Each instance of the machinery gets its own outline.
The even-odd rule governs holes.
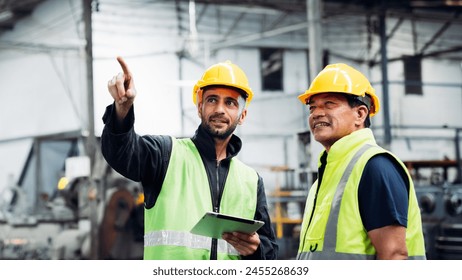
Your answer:
[[[462,183],[458,180],[458,176],[452,179],[450,178],[450,174],[457,174],[458,162],[453,160],[444,160],[440,161],[414,161],[406,162],[408,168],[413,174],[416,193],[420,206],[426,246],[427,259],[462,259]]]
[[[421,211],[422,221],[426,246],[427,259],[462,259],[462,164],[460,152],[460,139],[459,135],[462,130],[461,128],[455,130],[455,160],[445,159],[441,160],[413,161],[405,162],[413,178],[416,192]]]
[[[144,214],[142,189],[139,184],[123,177],[108,166],[100,153],[96,152],[94,156],[94,163],[90,170],[90,161],[84,154],[85,138],[77,132],[36,138],[17,184],[10,186],[0,194],[0,259],[143,259],[143,234]]]

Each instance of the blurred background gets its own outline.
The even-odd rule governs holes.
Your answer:
[[[462,1],[436,0],[343,0],[0,0],[0,259],[141,259],[143,246],[143,195],[139,184],[124,178],[110,168],[100,154],[99,139],[103,126],[102,115],[112,99],[107,90],[107,81],[121,71],[115,56],[123,56],[133,73],[138,93],[135,105],[135,129],[140,134],[167,134],[182,138],[193,135],[199,122],[192,98],[192,88],[205,69],[216,62],[231,60],[246,72],[255,95],[250,105],[246,121],[236,132],[244,141],[240,159],[256,168],[264,180],[273,224],[279,242],[281,259],[292,259],[296,256],[300,226],[306,194],[317,173],[317,157],[322,148],[313,140],[307,125],[308,110],[297,99],[317,73],[327,64],[342,62],[356,67],[369,78],[381,101],[381,110],[372,120],[372,128],[380,145],[389,149],[404,161],[413,176],[422,213],[428,259],[462,259],[462,173],[460,149],[462,124]]]

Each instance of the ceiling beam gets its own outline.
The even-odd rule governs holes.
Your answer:
[[[432,37],[421,49],[419,54],[423,54],[427,48],[428,48],[445,32],[451,25],[454,19],[455,19],[460,15],[460,11],[456,11],[458,12],[455,12],[452,18],[452,19],[447,20],[443,25]]]
[[[243,35],[235,37],[225,41],[218,42],[210,49],[213,51],[220,49],[229,47],[246,43],[253,41],[262,39],[279,35],[299,30],[307,29],[308,24],[306,21],[300,23],[286,26],[253,34]]]

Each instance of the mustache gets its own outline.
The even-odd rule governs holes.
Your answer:
[[[217,120],[220,121],[224,122],[229,123],[229,120],[222,114],[214,114],[209,117],[209,121]]]

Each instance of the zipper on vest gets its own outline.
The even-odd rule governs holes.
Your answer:
[[[218,240],[216,238],[212,238],[211,247],[210,260],[217,260],[217,254]],[[214,212],[219,212],[219,208],[216,206],[214,206]]]
[[[318,170],[318,179],[317,177],[318,182],[316,191],[313,203],[313,209],[312,209],[308,224],[307,224],[303,240],[303,246],[300,248],[303,248],[307,233],[312,221],[313,216],[316,209],[317,198],[322,181],[323,174],[327,164],[327,153],[324,153],[322,157],[321,158],[321,165]],[[317,243],[316,246],[317,248]]]
[[[319,190],[320,186],[320,184],[318,180],[318,185],[315,196],[313,203],[313,209],[312,209],[308,224],[307,224],[305,232],[302,240],[303,244],[301,247],[302,248],[304,248],[305,244],[306,236],[309,230],[309,228],[311,224],[312,218],[313,218],[316,207],[316,203]],[[311,248],[311,245],[310,246]]]
[[[210,256],[210,260],[217,260],[217,250],[218,240],[214,238],[212,238],[211,251]]]
[[[215,212],[219,212],[220,208],[220,200],[222,193],[222,192],[220,189],[219,171],[220,165],[220,161],[217,160],[216,163],[216,168],[215,172],[216,178],[216,193],[215,191],[216,196],[213,199],[213,204],[214,210]]]
[[[216,177],[216,192],[212,191],[212,195],[214,193],[217,195],[214,197],[212,197],[212,203],[214,211],[218,213],[219,211],[220,199],[222,192],[220,191],[219,174],[220,161],[217,160],[216,165],[216,173],[215,171]],[[212,239],[211,250],[210,259],[213,260],[217,260],[217,252],[218,240],[214,238]]]

